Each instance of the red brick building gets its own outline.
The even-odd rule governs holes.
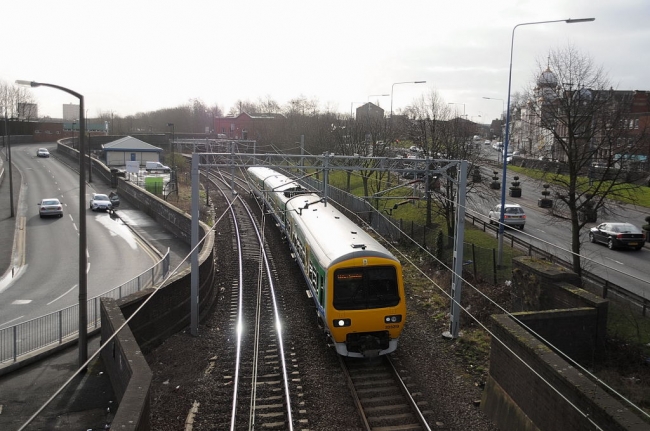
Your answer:
[[[285,118],[282,114],[255,114],[251,115],[244,112],[235,117],[230,116],[226,117],[216,117],[214,120],[214,133],[223,138],[247,140],[259,140],[263,137],[268,134],[271,129],[280,125]]]

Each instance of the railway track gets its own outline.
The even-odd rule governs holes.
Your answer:
[[[219,364],[210,371],[212,378],[221,379],[224,390],[215,395],[215,402],[209,407],[213,410],[210,421],[210,429],[228,429],[233,430],[263,428],[293,430],[292,405],[290,382],[296,384],[297,378],[290,379],[282,338],[280,307],[275,287],[278,276],[274,269],[269,253],[265,250],[263,232],[258,229],[258,223],[247,204],[237,196],[233,198],[231,192],[225,189],[231,185],[211,174],[211,193],[219,192],[228,201],[233,229],[232,242],[238,274],[231,278],[231,285],[223,292],[230,309],[227,332],[231,335],[219,354]]]
[[[426,412],[421,411],[420,404],[425,408],[426,403],[418,403],[415,398],[419,395],[410,393],[405,379],[401,377],[387,356],[383,356],[369,360],[362,360],[339,357],[342,368],[347,379],[351,394],[357,407],[363,426],[365,430],[384,431],[430,430],[424,415]]]

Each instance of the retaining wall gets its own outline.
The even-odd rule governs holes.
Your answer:
[[[512,296],[515,308],[522,311],[512,314],[519,322],[507,315],[492,316],[493,336],[491,345],[489,374],[481,405],[488,416],[502,430],[592,430],[597,429],[618,430],[647,430],[650,425],[592,381],[559,352],[566,354],[574,361],[589,369],[597,362],[604,349],[608,301],[581,289],[574,283],[580,281],[576,274],[550,262],[528,257],[513,258]]]

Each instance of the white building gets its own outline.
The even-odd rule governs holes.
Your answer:
[[[80,116],[79,113],[79,108],[80,108],[78,104],[63,104],[63,120],[65,121],[69,121],[78,120]]]

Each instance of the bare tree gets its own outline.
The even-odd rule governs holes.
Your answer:
[[[555,197],[555,208],[560,208],[571,223],[571,249],[573,253],[573,270],[581,275],[580,251],[581,247],[580,234],[586,223],[596,221],[596,214],[611,211],[615,199],[634,197],[637,186],[629,181],[630,165],[627,161],[633,160],[647,145],[648,135],[646,130],[638,128],[639,115],[633,112],[635,92],[613,90],[607,77],[601,67],[597,67],[591,58],[569,45],[566,49],[550,51],[547,64],[539,67],[540,73],[536,85],[528,94],[528,104],[532,110],[531,127],[539,129],[539,141],[532,143],[536,150],[547,153],[560,162],[556,171],[547,174],[544,181],[548,183]],[[647,112],[648,104],[646,95],[643,112]]]
[[[421,143],[424,154],[433,159],[468,160],[468,173],[475,173],[479,166],[483,147],[481,143],[477,145],[473,140],[473,136],[477,133],[479,126],[472,122],[462,118],[454,118],[448,105],[434,89],[414,103],[410,110],[412,121],[411,138]],[[457,189],[454,180],[458,180],[456,167],[452,166],[446,171],[447,179],[430,178],[428,187],[430,191],[427,202],[427,224],[432,225],[432,213],[438,213],[445,221],[448,236],[453,236],[455,228],[456,194]],[[473,188],[482,187],[480,175],[469,175],[468,179],[467,198],[471,200]],[[430,168],[439,167],[432,164]]]

